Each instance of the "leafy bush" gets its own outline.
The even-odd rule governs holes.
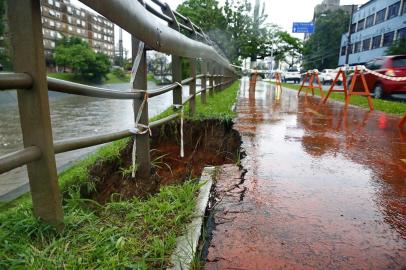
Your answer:
[[[86,42],[79,38],[75,37],[64,38],[58,42],[55,51],[55,56],[54,56],[56,64],[63,67],[63,69],[70,68],[75,75],[76,76],[82,79],[92,81],[100,81],[105,78],[110,69],[111,65],[108,56],[102,53],[97,53],[92,50]]]
[[[114,75],[118,78],[121,79],[125,79],[127,78],[126,73],[123,69],[119,68],[113,68],[112,73]]]

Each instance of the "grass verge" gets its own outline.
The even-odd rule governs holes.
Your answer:
[[[387,100],[373,99],[374,109],[377,110],[392,114],[397,114],[397,115],[406,113],[406,102],[393,101]],[[367,103],[367,98],[359,96],[351,96],[350,104],[364,108],[369,108],[368,101]],[[330,97],[331,99],[344,102],[344,95],[340,93],[331,93]],[[282,83],[282,86],[288,88],[295,90],[299,90],[301,85],[294,85],[287,83]],[[319,90],[315,90],[315,95],[320,96]],[[323,92],[326,93],[328,92]]]
[[[176,246],[176,239],[183,233],[185,224],[189,222],[195,206],[195,196],[199,186],[191,180],[177,186],[168,186],[161,188],[160,192],[144,200],[137,199],[112,201],[104,205],[82,197],[80,192],[84,186],[88,190],[93,190],[96,179],[92,179],[89,171],[92,166],[105,161],[120,162],[120,153],[129,142],[129,139],[123,139],[112,143],[99,149],[96,153],[81,161],[59,175],[60,185],[64,200],[65,227],[62,232],[58,232],[48,225],[33,217],[31,199],[29,193],[11,202],[0,206],[0,269],[55,269],[59,268],[80,269],[122,269],[126,268],[141,269],[157,269],[164,268],[170,255]],[[196,119],[214,118],[228,120],[236,115],[231,109],[236,100],[239,83],[238,81],[228,88],[207,99],[207,104],[201,104],[200,97],[196,98]],[[172,109],[169,109],[154,119],[162,118],[172,113]]]
[[[232,110],[232,106],[236,103],[238,90],[240,86],[240,81],[235,81],[232,85],[220,92],[215,93],[212,97],[207,91],[206,98],[206,104],[202,104],[200,96],[196,96],[196,114],[192,117],[189,116],[189,104],[185,104],[184,113],[185,117],[191,119],[196,120],[219,119],[217,120],[231,121],[237,114]],[[151,121],[155,121],[164,118],[176,112],[172,109],[174,108],[169,108],[157,116],[152,118]]]
[[[62,268],[73,269],[161,269],[165,267],[168,257],[176,246],[176,239],[182,233],[192,214],[195,206],[195,194],[198,188],[196,184],[191,182],[187,182],[179,186],[171,186],[163,187],[160,192],[144,201],[134,198],[128,201],[115,201],[102,206],[94,202],[81,198],[77,188],[69,188],[70,196],[64,201],[65,229],[60,233],[32,216],[31,207],[29,203],[22,204],[13,211],[0,214],[0,269],[58,269]]]

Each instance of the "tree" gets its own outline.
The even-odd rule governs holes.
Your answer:
[[[399,39],[396,41],[387,49],[386,54],[387,55],[402,55],[406,54],[406,39]]]
[[[100,81],[105,78],[110,69],[111,65],[108,56],[102,53],[95,53],[86,42],[79,38],[75,37],[68,37],[70,38],[63,37],[56,45],[54,58],[57,65],[62,66],[64,71],[65,71],[68,66],[76,76],[86,80],[96,81]]]
[[[341,34],[347,31],[350,17],[347,11],[340,10],[334,11],[327,11],[323,14],[319,14],[315,19],[315,31],[304,45],[303,53],[304,59],[304,67],[307,69],[316,69],[335,68],[337,65],[341,42]]]
[[[275,59],[278,61],[282,61],[286,63],[291,67],[300,62],[300,57],[303,51],[303,44],[300,39],[293,37],[285,31],[278,31],[275,36],[276,42],[278,45],[276,50],[274,53]]]

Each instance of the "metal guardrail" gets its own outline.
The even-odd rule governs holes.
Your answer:
[[[34,211],[36,216],[56,226],[63,226],[63,215],[55,161],[55,154],[106,143],[134,135],[130,130],[87,137],[70,139],[53,142],[49,107],[48,90],[71,94],[110,99],[130,99],[134,101],[134,114],[135,120],[141,107],[140,124],[151,129],[180,117],[177,113],[151,123],[148,119],[148,105],[143,103],[146,94],[149,99],[172,90],[174,106],[189,102],[190,114],[195,114],[195,97],[200,94],[202,103],[206,103],[206,91],[211,95],[229,85],[237,79],[234,70],[226,59],[212,47],[213,43],[202,30],[183,15],[171,10],[168,5],[156,0],[151,0],[161,9],[161,13],[148,3],[126,0],[80,0],[133,35],[133,55],[136,55],[140,41],[147,43],[147,48],[172,54],[172,68],[173,84],[147,91],[146,51],[144,49],[136,77],[131,91],[119,91],[75,83],[46,77],[40,6],[40,0],[8,0],[8,16],[15,73],[0,73],[0,90],[17,89],[18,103],[23,134],[24,149],[0,157],[0,174],[24,165],[27,167]],[[138,177],[150,178],[149,135],[144,133],[135,135],[137,145]],[[190,78],[182,79],[180,57],[190,58]],[[182,101],[182,87],[189,83],[189,96]],[[201,79],[201,89],[196,91],[196,79]],[[202,74],[196,74],[196,66],[199,61]],[[190,37],[180,33],[181,29],[189,31]],[[168,22],[168,27],[160,22],[156,18]]]

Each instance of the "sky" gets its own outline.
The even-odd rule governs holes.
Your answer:
[[[265,4],[265,12],[268,16],[267,22],[276,24],[280,26],[285,30],[291,33],[293,22],[308,22],[312,20],[313,16],[314,7],[322,2],[322,0],[262,0]],[[131,36],[127,33],[123,33],[123,44],[125,49],[131,50]],[[358,5],[366,3],[369,0],[341,0],[341,5],[358,4]],[[184,0],[166,0],[173,10]],[[82,4],[77,0],[71,0],[71,3],[82,7],[87,8],[86,6]],[[118,28],[116,25],[115,33],[116,45],[118,42]],[[305,34],[292,34],[293,35],[299,38],[303,38]],[[225,0],[219,0],[220,4],[224,4]],[[255,0],[250,0],[254,3]]]

